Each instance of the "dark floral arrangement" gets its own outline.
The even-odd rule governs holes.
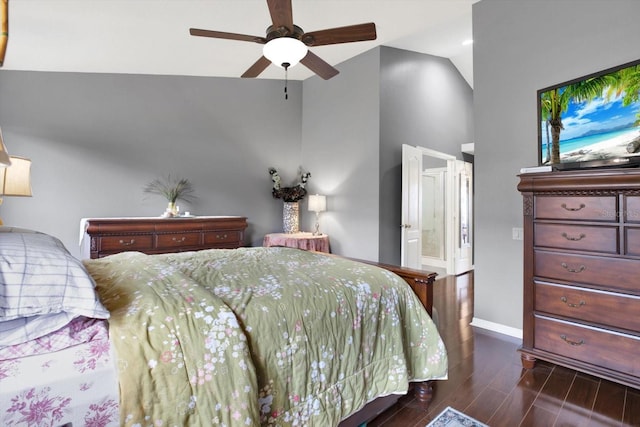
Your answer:
[[[273,185],[272,194],[274,198],[281,199],[286,202],[296,202],[302,200],[307,193],[305,187],[308,180],[311,176],[311,172],[300,171],[300,181],[295,186],[289,187],[281,187],[281,178],[275,168],[269,168],[269,172]]]

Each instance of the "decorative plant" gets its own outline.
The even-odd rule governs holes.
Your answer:
[[[160,195],[166,198],[169,203],[175,204],[177,200],[182,200],[188,202],[195,200],[193,184],[189,180],[185,179],[173,179],[170,175],[165,178],[157,178],[150,182],[145,186],[143,191],[146,193]]]
[[[281,178],[275,168],[269,168],[269,173],[273,183],[272,194],[274,198],[281,199],[286,202],[296,202],[303,199],[307,193],[305,187],[308,180],[311,176],[311,173],[300,170],[300,181],[295,186],[289,187],[281,187]]]

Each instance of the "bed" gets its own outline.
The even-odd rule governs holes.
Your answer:
[[[82,261],[94,284],[99,306],[107,309],[94,322],[108,322],[110,351],[104,357],[108,366],[116,368],[120,404],[94,425],[118,425],[335,426],[386,396],[406,394],[409,383],[447,378],[447,352],[429,315],[411,287],[397,275],[387,269],[338,257],[293,248],[262,248],[216,249],[191,252],[148,255],[138,252],[125,252],[99,259]],[[112,379],[91,394],[94,409],[104,404]],[[0,376],[1,394],[8,377]],[[20,361],[35,356],[22,356],[9,361]],[[0,417],[6,417],[4,408],[0,406]],[[39,384],[30,384],[37,392]],[[114,424],[114,412],[119,418]]]

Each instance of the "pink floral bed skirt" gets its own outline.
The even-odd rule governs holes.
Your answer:
[[[106,336],[100,333],[95,335],[91,340],[56,351],[0,360],[0,426],[38,426],[65,425],[70,423],[75,426],[116,426],[120,424],[118,407],[119,395],[113,351]]]

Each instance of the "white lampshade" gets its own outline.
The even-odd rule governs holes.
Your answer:
[[[284,69],[283,63],[289,63],[288,67],[291,67],[297,64],[306,55],[308,50],[305,44],[297,39],[289,37],[278,37],[267,42],[263,48],[263,55],[274,64]]]
[[[1,129],[0,130],[0,167],[5,166],[9,166],[11,165],[11,161],[3,141]]]
[[[10,166],[0,169],[0,196],[24,196],[28,197],[32,196],[32,192],[30,178],[30,174],[31,160],[25,158],[14,156],[10,156],[11,162]]]
[[[315,195],[310,195],[308,203],[308,211],[312,211],[317,213],[326,211],[326,196],[317,194]]]

